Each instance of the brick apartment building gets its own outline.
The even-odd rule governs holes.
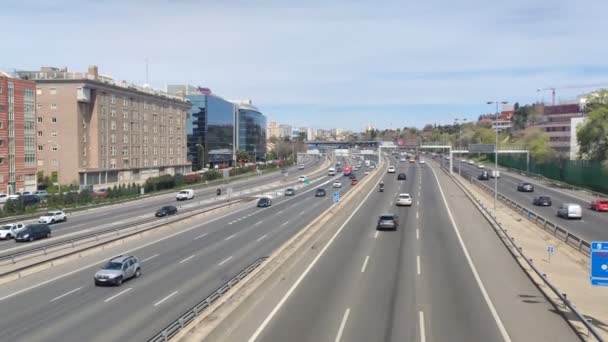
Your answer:
[[[35,123],[35,82],[21,79],[0,71],[0,193],[12,194],[16,192],[31,191],[37,191],[36,168],[36,146]]]
[[[183,97],[128,83],[124,81],[120,82],[99,74],[97,66],[90,66],[87,73],[70,72],[66,69],[44,67],[37,71],[17,71],[19,77],[36,81],[36,107],[37,165],[39,170],[65,184],[75,183],[83,186],[101,188],[121,183],[144,182],[147,178],[165,174],[186,173],[192,169],[186,157],[186,115],[191,106]]]
[[[542,107],[542,116],[540,122],[534,126],[546,132],[550,140],[550,145],[555,151],[564,156],[571,158],[571,151],[573,150],[572,141],[572,135],[574,134],[572,130],[572,118],[584,118],[584,114],[579,104],[559,104],[561,105],[547,106]]]

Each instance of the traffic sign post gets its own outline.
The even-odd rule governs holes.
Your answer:
[[[554,246],[547,246],[548,260],[549,263],[551,260],[551,256],[555,251],[555,250]]]
[[[338,203],[340,199],[340,193],[338,192],[334,192],[333,195],[333,201],[334,203]]]
[[[591,276],[590,274],[591,285],[596,286],[608,286],[608,241],[595,241],[591,243],[590,260],[591,258],[590,269]]]
[[[309,185],[310,183],[310,181],[307,177],[304,181],[304,184]]]

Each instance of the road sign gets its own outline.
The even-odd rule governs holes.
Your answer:
[[[333,201],[334,203],[338,203],[340,199],[340,193],[338,192],[334,192],[333,195]]]
[[[590,259],[591,259],[591,267],[590,274],[591,284],[595,286],[608,286],[608,241],[595,241],[591,243]]]
[[[554,247],[555,246],[547,246],[547,253],[552,254],[553,254],[555,250]]]
[[[304,184],[309,185],[310,183],[310,181],[307,177],[304,181]]]
[[[469,144],[468,149],[469,153],[494,153],[495,151],[495,145],[491,144]]]

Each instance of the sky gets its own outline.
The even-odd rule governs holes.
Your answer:
[[[557,100],[573,100],[578,95],[608,84],[608,46],[606,39],[605,15],[608,11],[608,0],[521,0],[499,1],[477,0],[376,1],[316,0],[299,1],[281,0],[140,0],[2,0],[0,19],[4,32],[1,44],[0,69],[36,70],[41,66],[67,66],[70,71],[85,71],[89,64],[99,65],[100,73],[141,85],[146,82],[146,58],[149,66],[149,84],[160,89],[167,84],[190,84],[204,86],[226,99],[251,99],[269,119],[298,126],[362,130],[369,124],[380,129],[453,123],[454,118],[476,120],[479,115],[495,111],[487,102],[493,100],[526,103],[552,100],[550,91],[537,92],[538,88],[557,87]]]

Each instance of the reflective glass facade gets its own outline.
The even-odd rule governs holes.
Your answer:
[[[246,108],[239,108],[239,133],[238,138],[239,142],[238,146],[238,150],[248,152],[250,156],[255,157],[256,162],[265,159],[266,147],[266,117],[256,110],[245,107]]]

